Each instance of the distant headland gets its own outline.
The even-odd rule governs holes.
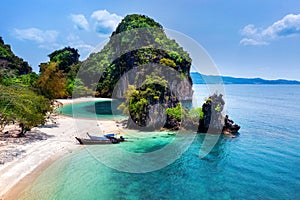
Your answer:
[[[270,84],[274,85],[279,84],[298,85],[300,85],[300,81],[292,80],[279,79],[275,80],[268,80],[260,78],[240,78],[228,76],[224,76],[208,75],[201,74],[197,72],[191,72],[190,74],[192,78],[194,84]]]

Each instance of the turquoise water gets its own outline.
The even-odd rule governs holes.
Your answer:
[[[68,116],[79,118],[91,118],[98,119],[96,118],[103,119],[110,119],[108,120],[114,119],[118,119],[122,118],[121,111],[117,109],[120,104],[120,102],[116,100],[103,99],[99,99],[91,102],[87,102],[79,103],[69,104],[57,109],[56,111],[61,114]]]
[[[198,134],[189,147],[175,162],[161,169],[146,173],[127,173],[110,168],[98,161],[97,156],[109,156],[119,164],[126,163],[126,157],[121,159],[114,156],[114,151],[104,154],[99,146],[81,149],[55,162],[36,179],[32,186],[28,187],[21,199],[299,199],[300,183],[300,134],[299,130],[300,118],[300,86],[248,85],[227,85],[226,90],[226,99],[227,111],[231,118],[241,125],[240,136],[235,139],[221,136],[211,152],[203,158],[199,158],[199,151],[205,137],[214,138],[218,136]],[[128,142],[120,144],[116,147],[129,152],[139,153],[152,152],[162,149],[174,140],[174,134],[166,132],[152,133],[141,138],[130,136]],[[205,86],[195,84],[194,88],[198,99],[203,99],[206,95]],[[139,164],[146,165],[147,161]]]

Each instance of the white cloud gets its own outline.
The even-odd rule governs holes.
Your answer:
[[[51,30],[44,30],[46,31],[36,28],[29,28],[27,29],[16,29],[15,28],[14,33],[17,39],[24,40],[29,40],[34,41],[38,43],[51,43],[55,42],[59,33],[57,31]]]
[[[298,35],[300,35],[300,14],[297,15],[293,14],[289,14],[282,18],[281,20],[277,21],[268,27],[264,29],[260,29],[256,28],[253,24],[250,24],[246,26],[241,30],[241,35],[245,37],[240,41],[241,44],[248,45],[264,45],[269,44],[270,41],[280,38],[293,36]]]
[[[249,36],[257,34],[257,30],[253,24],[250,24],[246,26],[242,29],[241,34],[245,36]]]
[[[105,34],[115,29],[119,22],[121,21],[122,17],[116,14],[112,14],[110,13],[106,10],[97,10],[92,13],[91,18],[94,20],[96,20],[94,26],[95,30],[100,33]]]
[[[255,39],[247,38],[243,38],[240,42],[240,44],[247,45],[253,45],[255,46],[260,45],[268,45],[268,43],[264,41],[262,41]]]
[[[81,40],[79,36],[72,34],[71,34],[66,37],[68,43],[67,46],[70,46],[79,50],[82,59],[85,59],[89,53],[91,53],[95,48],[95,47],[86,43],[82,40]]]
[[[89,28],[89,24],[87,20],[84,15],[80,14],[74,14],[70,15],[71,19],[74,23],[75,28],[79,30],[88,30]]]

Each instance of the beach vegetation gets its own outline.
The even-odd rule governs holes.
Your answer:
[[[16,86],[8,86],[0,85],[0,131],[3,130],[5,126],[13,123],[17,123],[21,129],[18,136],[24,136],[25,133],[33,127],[39,125],[44,124],[47,119],[47,113],[53,112],[52,111],[51,105],[49,100],[43,96],[37,94],[33,91],[28,88],[24,87]]]

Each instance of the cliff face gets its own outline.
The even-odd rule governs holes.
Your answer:
[[[0,39],[0,74],[8,76],[12,76],[17,75],[27,74],[32,72],[32,69],[27,62],[15,55],[12,51],[9,45],[5,44],[1,36]]]

